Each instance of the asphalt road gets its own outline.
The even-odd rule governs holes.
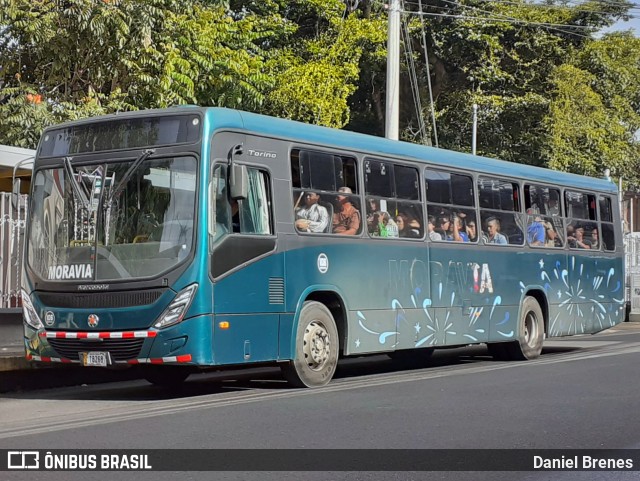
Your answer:
[[[290,390],[275,369],[263,369],[234,373],[192,376],[180,391],[172,392],[137,381],[88,385],[0,395],[0,449],[296,449],[379,449],[382,457],[387,449],[640,449],[640,375],[640,324],[627,324],[601,334],[547,342],[542,358],[528,362],[494,362],[482,346],[437,352],[427,368],[407,369],[383,356],[351,360],[341,363],[337,377],[329,386],[314,390]],[[0,472],[0,479],[102,479],[239,479],[272,480],[386,479],[552,480],[640,479],[640,472],[369,472],[365,463],[358,471],[332,472],[329,458],[325,472],[169,472],[137,473]]]

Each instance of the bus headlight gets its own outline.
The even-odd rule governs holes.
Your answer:
[[[28,294],[23,290],[21,290],[21,294],[23,310],[23,315],[25,322],[33,328],[37,330],[44,328],[44,326],[37,313],[32,303]]]
[[[161,329],[178,323],[182,321],[195,295],[198,285],[196,284],[192,284],[179,292],[171,303],[163,312],[160,316],[158,321],[154,325],[155,328]]]

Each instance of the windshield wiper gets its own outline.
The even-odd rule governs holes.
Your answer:
[[[104,205],[104,209],[109,209],[112,205],[114,200],[121,192],[124,188],[128,180],[138,167],[154,153],[155,153],[155,149],[147,149],[142,152],[142,154],[135,159],[129,168],[124,174],[120,181],[114,189],[110,191],[109,196],[107,200]]]
[[[69,177],[72,188],[76,196],[80,201],[84,210],[88,210],[89,204],[89,200],[81,189],[75,177],[71,163],[72,157],[66,157],[62,160],[64,161],[64,167],[68,177]]]

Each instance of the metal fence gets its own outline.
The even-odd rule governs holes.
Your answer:
[[[625,300],[630,309],[629,313],[632,315],[640,315],[640,232],[626,233],[624,237],[625,257],[625,270],[626,274],[625,285]]]
[[[15,205],[12,205],[12,194],[0,192],[0,309],[6,309],[17,308],[21,306],[20,292],[24,238],[28,201],[28,195],[18,195],[15,199]]]

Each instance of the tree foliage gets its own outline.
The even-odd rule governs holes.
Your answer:
[[[39,132],[24,136],[24,129],[34,127],[38,130],[52,122],[110,112],[193,103],[258,110],[272,81],[264,70],[264,61],[259,42],[279,33],[282,21],[275,17],[266,18],[250,15],[233,19],[221,3],[168,0],[77,0],[57,1],[3,0],[0,4],[0,25],[4,26],[0,43],[1,73],[0,110],[3,120],[0,135],[2,142],[34,147]]]
[[[574,62],[565,64],[556,69],[551,78],[553,89],[548,113],[543,122],[547,136],[544,153],[549,167],[599,177],[607,167],[616,176],[621,176],[635,185],[640,185],[638,166],[640,159],[640,146],[636,138],[640,123],[640,40],[629,33],[609,34],[601,39],[589,42],[576,56]]]
[[[371,0],[39,0],[0,0],[0,143],[34,147],[43,127],[59,121],[112,112],[192,103],[244,109],[312,123],[382,135],[384,128],[387,16],[384,3]],[[596,35],[600,29],[628,16],[631,3],[591,0],[577,4],[560,0],[537,2],[530,0],[438,0],[429,2],[404,2],[404,17],[416,71],[403,61],[400,113],[404,139],[416,139],[415,126],[419,116],[434,110],[440,147],[469,152],[471,145],[473,104],[478,106],[478,153],[514,161],[599,176],[605,167],[637,184],[640,158],[636,132],[640,127],[640,43],[632,34]],[[420,97],[419,110],[412,96],[410,76],[416,77]],[[431,141],[436,141],[430,119],[424,118]],[[428,64],[423,49],[423,38],[427,42]]]

